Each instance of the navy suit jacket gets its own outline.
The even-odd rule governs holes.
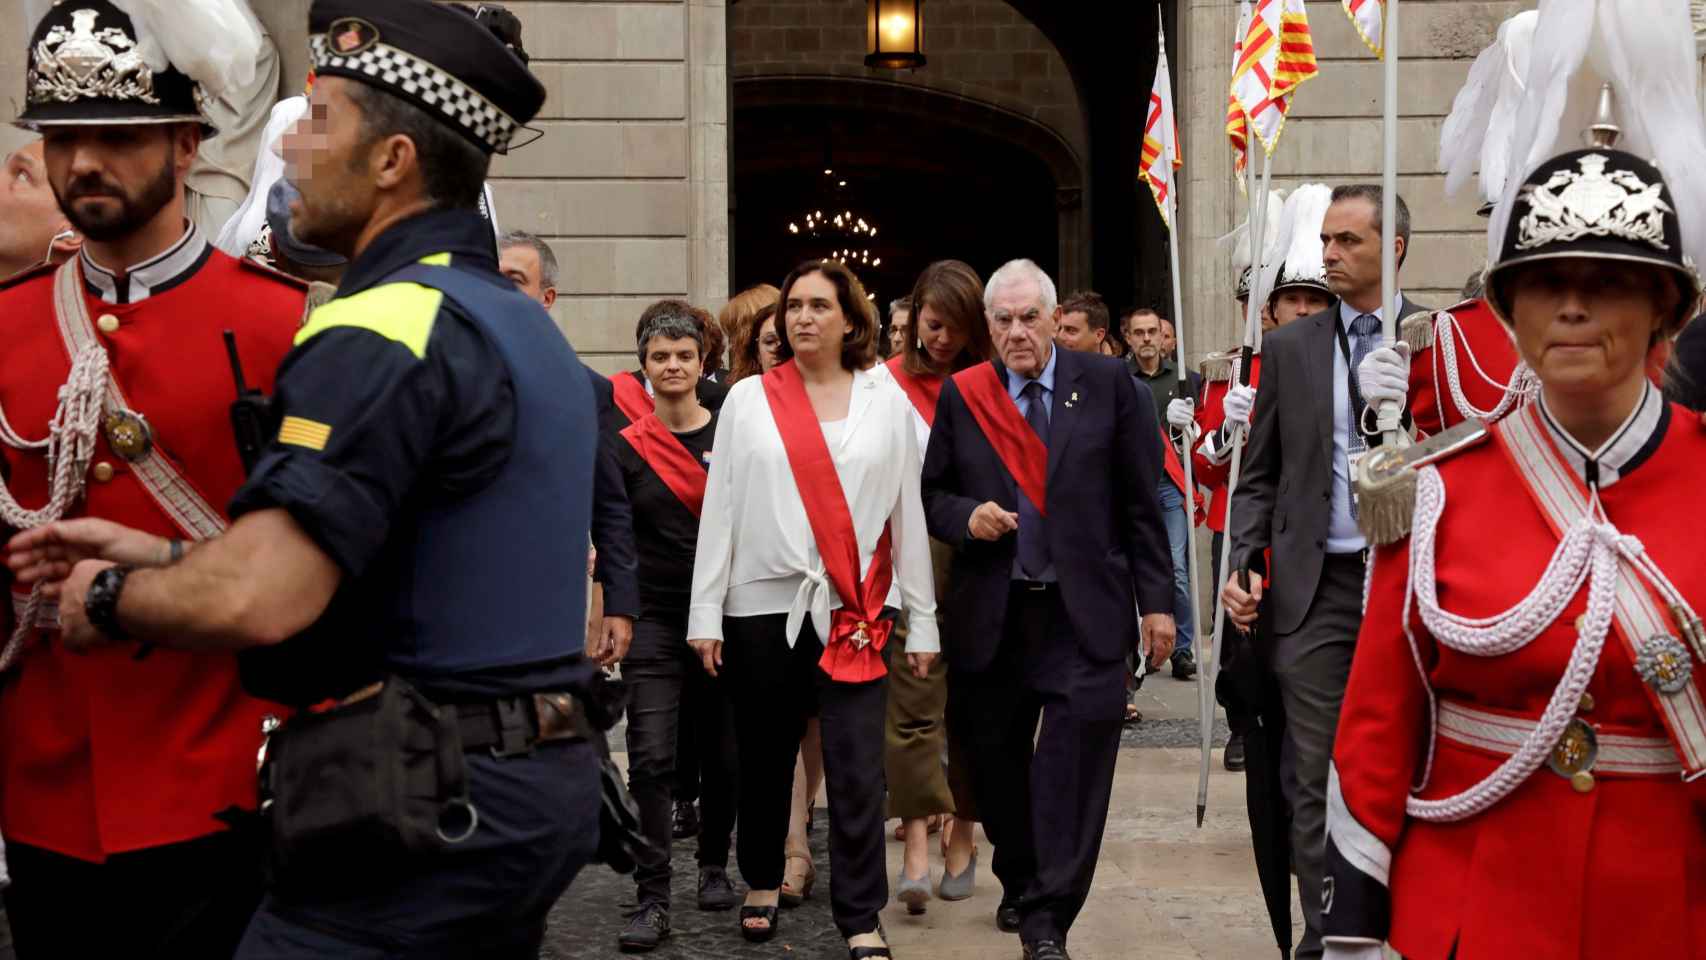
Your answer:
[[[637,554],[631,509],[621,471],[612,443],[622,441],[616,434],[627,423],[614,406],[613,387],[609,379],[588,369],[598,408],[599,437],[594,489],[591,537],[597,553],[594,579],[604,587],[604,615],[637,617],[639,613]]]
[[[1046,500],[1048,540],[1064,606],[1082,653],[1093,662],[1119,661],[1133,652],[1138,633],[1135,607],[1146,613],[1172,613],[1174,579],[1164,520],[1157,494],[1163,464],[1152,397],[1137,385],[1121,360],[1053,348],[1058,351],[1051,411]],[[944,651],[953,669],[982,670],[993,661],[1002,637],[1017,546],[1016,533],[991,542],[969,537],[968,521],[975,508],[988,500],[1017,512],[1016,485],[950,377],[943,385],[923,469],[922,490],[930,535],[956,548],[946,596],[938,598]],[[996,372],[1005,389],[1006,371],[997,361]]]

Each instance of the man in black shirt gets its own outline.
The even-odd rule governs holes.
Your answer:
[[[618,939],[623,951],[653,950],[669,933],[671,806],[678,732],[683,723],[705,728],[702,794],[703,819],[699,837],[699,908],[730,909],[739,901],[725,873],[734,818],[734,743],[732,719],[715,679],[702,670],[685,637],[699,519],[717,417],[697,397],[704,346],[701,332],[687,309],[650,311],[637,337],[637,354],[655,400],[655,411],[623,428],[613,446],[633,513],[639,566],[640,614],[623,672],[629,686],[628,729],[630,789],[640,809],[642,828],[656,847],[642,856],[635,872],[639,907]]]

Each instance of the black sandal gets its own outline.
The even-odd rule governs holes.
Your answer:
[[[888,945],[884,944],[880,946],[871,946],[849,947],[849,960],[870,960],[870,958],[885,958],[885,960],[893,960],[893,955]]]
[[[779,920],[779,911],[777,906],[756,906],[742,905],[739,909],[739,917],[742,934],[745,940],[756,943],[767,942],[775,936]],[[762,928],[747,926],[747,920],[764,920],[768,925]]]

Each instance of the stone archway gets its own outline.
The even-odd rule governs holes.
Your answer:
[[[774,154],[762,154],[763,117],[789,117],[797,127],[802,116],[821,116],[826,127],[840,122],[864,133],[861,143],[829,146],[842,159],[857,158],[868,171],[875,164],[896,174],[924,178],[970,165],[991,176],[990,187],[1023,182],[1027,190],[1046,180],[1052,204],[1053,249],[1046,252],[1023,249],[1023,238],[1015,238],[1009,253],[1027,253],[1050,262],[1063,292],[1088,284],[1088,221],[1084,205],[1085,165],[1078,151],[1056,130],[1021,112],[1017,105],[1006,106],[936,88],[855,76],[780,73],[737,77],[732,84],[736,138],[749,153],[735,153],[736,200],[734,222],[737,235],[742,221],[741,180],[773,188],[776,181],[766,176],[753,180],[754,173],[780,173],[789,163],[765,164]],[[791,145],[792,166],[815,169],[817,142]],[[973,257],[951,249],[920,251],[925,260],[949,256]],[[881,118],[876,130],[846,118]],[[744,279],[737,252],[736,284]],[[1009,178],[996,176],[997,169],[1011,169]],[[992,268],[994,263],[979,263],[980,270]]]

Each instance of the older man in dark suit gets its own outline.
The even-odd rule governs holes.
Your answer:
[[[1020,932],[1026,959],[1065,960],[1065,938],[1089,891],[1108,810],[1124,703],[1125,661],[1136,636],[1153,664],[1166,661],[1174,642],[1172,571],[1165,525],[1155,492],[1162,465],[1152,400],[1116,359],[1054,348],[1054,284],[1033,262],[1020,260],[999,268],[985,288],[985,309],[999,360],[970,368],[944,382],[923,471],[923,490],[930,534],[956,548],[944,609],[943,648],[950,665],[948,723],[972,755],[974,786],[1004,892],[996,920],[1003,930]]]
[[[1243,475],[1230,507],[1231,574],[1221,592],[1230,620],[1244,628],[1252,626],[1264,596],[1262,574],[1272,573],[1266,615],[1272,634],[1271,655],[1285,710],[1293,775],[1287,793],[1293,807],[1292,848],[1306,928],[1295,954],[1300,959],[1321,957],[1320,922],[1327,782],[1335,732],[1360,622],[1367,545],[1357,526],[1354,493],[1355,465],[1371,441],[1360,429],[1364,407],[1353,370],[1381,341],[1381,188],[1375,184],[1336,187],[1321,229],[1327,281],[1338,302],[1324,311],[1275,329],[1263,339],[1261,372]],[[1409,212],[1399,197],[1394,247],[1401,266],[1410,236]],[[1400,296],[1400,318],[1422,308]],[[1248,590],[1239,580],[1247,572]]]

